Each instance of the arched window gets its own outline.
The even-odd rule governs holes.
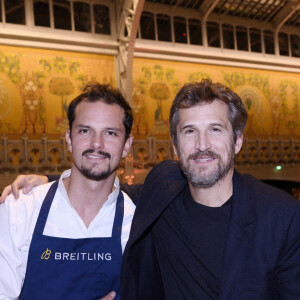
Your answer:
[[[34,25],[37,26],[50,27],[50,19],[49,2],[47,1],[35,0],[33,1],[34,17]]]
[[[140,23],[140,27],[141,37],[142,39],[146,39],[155,40],[155,29],[154,18],[154,14],[150,12],[143,11],[141,16]]]
[[[268,54],[275,54],[274,45],[274,34],[273,32],[269,30],[265,30],[264,33],[264,37],[265,53]]]
[[[98,4],[94,4],[93,7],[93,13],[95,29],[95,33],[109,35],[111,34],[110,29],[110,22],[109,9],[107,6]]]
[[[172,41],[171,34],[171,29],[170,16],[163,14],[157,14],[156,18],[157,22],[157,26],[158,40],[161,41],[168,41],[168,42]]]
[[[278,35],[279,47],[279,51],[280,55],[285,56],[289,56],[289,49],[288,34],[283,32],[280,32]]]
[[[237,46],[237,50],[248,51],[248,41],[247,28],[242,26],[237,26],[236,29],[236,34]]]
[[[202,45],[202,34],[201,21],[196,19],[189,19],[189,28],[190,44],[197,45]]]
[[[208,46],[213,47],[220,47],[220,33],[219,24],[215,22],[207,22],[207,34]]]
[[[24,0],[6,0],[4,1],[5,9],[5,17],[6,23],[10,23],[17,24],[25,25],[26,24],[25,15],[25,11]],[[1,1],[0,3],[1,5]]]
[[[176,15],[173,19],[174,23],[174,28],[175,42],[178,43],[187,43],[187,32],[186,19],[182,17],[176,17]]]
[[[222,28],[223,42],[223,48],[228,49],[235,49],[234,38],[234,28],[232,25],[228,24],[222,24]]]
[[[73,3],[74,11],[74,17],[75,29],[76,31],[87,32],[91,32],[91,19],[90,8],[90,4],[89,4],[85,2],[75,2]]]
[[[250,28],[250,42],[251,52],[257,52],[261,53],[262,52],[261,39],[261,31],[258,29],[254,28]]]
[[[291,53],[293,57],[300,57],[300,36],[295,34],[291,34],[290,36],[291,46],[291,52],[293,53]]]
[[[54,28],[59,29],[70,30],[72,29],[71,20],[71,11],[70,2],[67,0],[54,0],[53,3],[54,26]]]

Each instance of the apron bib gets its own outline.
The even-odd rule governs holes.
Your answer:
[[[117,293],[116,299],[120,300],[120,275],[122,255],[121,236],[122,226],[124,211],[124,198],[121,190],[118,196],[112,233],[112,237],[94,238],[84,238],[76,239],[53,237],[43,235],[44,229],[52,202],[59,182],[55,182],[50,188],[43,202],[37,221],[30,246],[24,284],[21,292],[20,299],[41,300],[57,300],[62,299],[83,300],[100,299],[113,290]]]

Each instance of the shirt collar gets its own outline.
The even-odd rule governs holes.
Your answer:
[[[120,186],[118,177],[116,175],[114,183],[114,187],[113,191],[109,194],[108,198],[103,205],[103,207],[107,207],[116,203],[120,190]],[[63,197],[68,204],[72,207],[72,206],[69,200],[68,195],[62,180],[65,178],[69,177],[71,173],[71,169],[68,169],[61,174],[58,185],[58,190],[62,193]]]

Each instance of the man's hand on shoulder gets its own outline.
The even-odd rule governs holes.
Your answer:
[[[12,193],[17,200],[19,196],[19,190],[21,189],[25,194],[29,192],[36,186],[43,184],[48,183],[48,179],[47,176],[31,174],[29,175],[21,175],[17,176],[17,177],[12,184],[5,187],[1,195],[0,200],[0,204],[4,203],[7,196]]]
[[[112,292],[111,292],[103,298],[99,299],[100,300],[111,300],[115,298],[116,294],[113,290]]]

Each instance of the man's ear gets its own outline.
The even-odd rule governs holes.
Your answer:
[[[68,149],[72,154],[72,148],[71,139],[71,135],[70,130],[67,130],[66,133],[66,140],[68,148]]]
[[[128,154],[133,141],[133,137],[131,133],[125,142],[123,149],[122,158],[126,157]]]
[[[243,134],[239,134],[241,135],[238,135],[236,140],[234,148],[235,148],[235,154],[238,154],[240,151],[242,147],[243,143]]]

